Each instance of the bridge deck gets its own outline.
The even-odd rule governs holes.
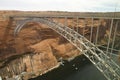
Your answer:
[[[21,14],[21,13],[11,15],[8,17],[15,17],[13,18],[18,17],[16,18],[20,17],[18,18],[25,17],[23,18],[27,17],[31,18],[29,17],[34,18],[32,17],[36,18],[34,17],[38,18],[43,17],[48,17],[61,18],[66,18],[64,17],[72,18],[76,17],[81,18],[89,18],[93,17],[94,18],[98,18],[111,19],[111,18],[120,19],[120,12],[113,13],[115,12],[107,13],[87,13],[81,12],[83,13],[77,13],[63,12],[47,12],[49,13],[45,12],[47,13],[25,13]]]

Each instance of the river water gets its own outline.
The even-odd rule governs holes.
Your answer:
[[[66,61],[65,60],[64,65],[62,65],[58,68],[51,71],[41,76],[40,76],[37,77],[29,80],[107,80],[103,75],[88,59],[84,56],[80,56],[71,61],[70,62]]]

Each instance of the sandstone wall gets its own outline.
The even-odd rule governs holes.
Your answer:
[[[3,11],[4,12],[0,12],[0,65],[1,71],[0,75],[2,75],[5,77],[6,77],[6,73],[10,73],[10,75],[7,77],[11,77],[12,75],[16,75],[22,71],[30,72],[33,70],[37,73],[34,74],[38,75],[43,73],[43,72],[48,70],[55,66],[59,65],[59,61],[61,61],[61,59],[66,60],[70,60],[79,55],[81,55],[81,53],[77,50],[75,46],[74,46],[70,43],[64,38],[44,24],[36,23],[35,22],[27,23],[24,27],[16,37],[13,36],[13,32],[16,26],[16,22],[13,20],[8,19],[10,18],[4,17],[15,13],[19,14],[24,12],[15,11],[11,12]],[[99,31],[98,42],[99,45],[106,45],[107,43],[106,37],[107,38],[108,38],[110,26],[110,20],[100,19],[95,19],[93,24],[90,18],[86,19],[84,19],[80,18],[78,22],[79,23],[76,23],[77,19],[75,18],[73,19],[67,19],[67,23],[68,27],[73,28],[77,31],[77,28],[80,34],[83,35],[88,39],[90,39],[91,26],[93,26],[93,31],[92,42],[96,42],[95,41],[97,30],[98,26],[99,27]],[[59,23],[65,24],[65,19],[63,18],[55,18],[52,20],[56,21],[61,22]],[[21,67],[14,67],[17,66],[13,64],[17,63],[17,62],[21,63],[22,65]],[[11,71],[11,67],[12,68],[20,69],[17,71]],[[21,57],[23,58],[22,60],[22,64],[21,61]],[[34,65],[33,69],[32,67],[32,65]],[[37,72],[36,71],[40,70],[41,71]],[[20,64],[16,64],[19,65],[21,65]],[[15,66],[10,66],[13,65],[14,65]],[[5,73],[1,73],[4,72],[6,72]],[[114,33],[114,28],[113,31]],[[17,54],[17,58],[16,56]],[[18,61],[17,59],[18,57]]]

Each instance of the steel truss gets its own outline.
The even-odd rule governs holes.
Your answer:
[[[79,34],[79,33],[72,29],[64,25],[54,21],[44,18],[32,18],[22,21],[20,21],[20,23],[16,28],[14,32],[15,37],[22,28],[25,23],[32,21],[33,23],[33,21],[42,23],[47,25],[52,29],[58,33],[65,38],[71,43],[81,52],[95,65],[100,72],[102,72],[105,77],[109,80],[120,80],[120,68],[109,56],[108,57],[106,53],[101,50],[96,46],[88,40],[83,36]]]

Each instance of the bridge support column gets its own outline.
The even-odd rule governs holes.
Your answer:
[[[111,39],[111,35],[113,27],[113,23],[114,19],[111,19],[110,30],[110,32],[108,36],[109,36],[107,46],[106,52],[108,56],[110,56],[109,51],[110,43]]]

